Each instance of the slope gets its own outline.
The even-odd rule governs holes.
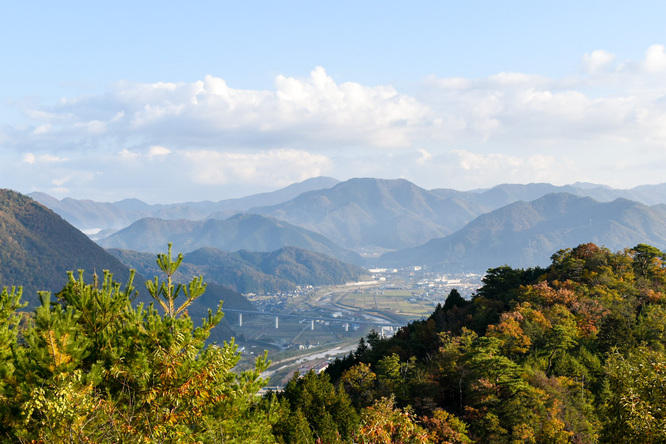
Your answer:
[[[419,247],[388,253],[383,256],[378,263],[395,266],[411,264],[443,265],[449,268],[483,271],[490,266],[504,263],[514,266],[542,265],[547,264],[550,256],[558,250],[568,245],[592,242],[614,250],[644,242],[662,248],[666,245],[666,213],[663,206],[650,206],[624,199],[617,199],[611,202],[600,202],[588,197],[579,197],[564,193],[547,195],[532,202],[517,202],[480,216],[459,231],[449,236],[433,240]]]
[[[174,221],[149,218],[140,220],[128,227],[97,242],[105,248],[133,249],[139,251],[154,252],[163,251],[168,242],[172,242],[175,250],[185,253],[204,247],[211,247],[229,251],[245,250],[258,251],[274,251],[286,246],[293,246],[328,255],[344,261],[357,264],[362,262],[362,258],[357,254],[339,247],[324,236],[276,219],[253,214],[240,214],[225,220],[210,219],[205,221],[178,220]]]
[[[435,237],[448,235],[485,210],[478,205],[466,202],[458,196],[441,196],[423,189],[403,179],[389,180],[364,178],[347,180],[329,189],[308,192],[280,205],[250,209],[253,212],[278,218],[322,234],[340,245],[357,251],[383,249],[394,249],[417,245]]]
[[[93,271],[101,275],[104,269],[111,271],[118,282],[126,282],[129,277],[129,269],[52,211],[24,195],[6,189],[0,191],[0,286],[22,286],[24,290],[24,298],[32,304],[37,302],[37,291],[45,290],[53,292],[61,290],[67,281],[67,271],[85,270],[88,281]]]
[[[207,281],[227,286],[241,293],[273,293],[293,290],[298,286],[343,284],[350,281],[356,281],[368,272],[363,268],[345,263],[324,255],[293,247],[287,247],[271,252],[252,252],[245,250],[231,253],[206,246],[185,255],[177,276],[179,280],[186,281],[195,276],[204,275]],[[125,264],[147,275],[153,275],[158,271],[153,254],[118,249],[107,250]]]

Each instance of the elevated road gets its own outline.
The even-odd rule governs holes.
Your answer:
[[[348,319],[340,317],[327,317],[305,314],[266,312],[253,310],[223,309],[223,313],[230,313],[247,314],[274,317],[281,317],[314,320],[318,320],[346,324],[344,323],[352,324],[367,325],[383,327],[391,327],[398,328],[403,326],[397,323],[378,319],[374,320],[362,319]]]

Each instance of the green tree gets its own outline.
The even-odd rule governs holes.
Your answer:
[[[616,349],[610,353],[605,368],[608,383],[604,401],[605,418],[602,436],[604,442],[627,443],[633,442],[650,443],[662,443],[666,441],[666,412],[663,408],[666,404],[666,355],[643,346],[625,356]]]
[[[377,375],[373,372],[368,364],[358,363],[343,373],[340,379],[340,383],[356,408],[360,408],[369,406],[375,398]]]
[[[195,327],[185,308],[204,292],[205,286],[199,277],[186,286],[173,283],[169,278],[176,270],[179,262],[171,260],[170,249],[168,254],[158,256],[158,264],[168,278],[164,284],[155,278],[152,295],[161,298],[164,314],[153,307],[132,306],[133,290],[132,279],[123,290],[107,273],[101,283],[85,284],[81,272],[77,280],[71,273],[69,282],[52,303],[49,293],[43,293],[32,324],[25,329],[22,342],[14,345],[13,362],[17,370],[11,382],[11,397],[8,402],[15,413],[9,420],[8,435],[14,440],[41,442],[127,442],[129,436],[133,442],[232,442],[257,443],[272,442],[271,423],[274,410],[273,404],[261,405],[257,392],[264,383],[259,374],[269,365],[265,356],[257,359],[254,369],[238,374],[232,370],[241,358],[234,343],[205,344],[210,332],[222,319],[221,303],[214,313],[211,309],[199,327]],[[187,298],[178,308],[174,302],[181,290]]]
[[[281,401],[287,400],[290,411],[285,411],[276,425],[276,430],[282,430],[282,436],[277,436],[278,440],[284,440],[288,436],[302,435],[302,421],[293,422],[292,415],[294,414],[303,416],[309,425],[314,437],[326,443],[346,442],[350,441],[359,421],[358,415],[346,393],[341,388],[336,389],[326,373],[316,374],[312,370],[302,377],[298,377],[298,373],[290,380],[279,397]]]

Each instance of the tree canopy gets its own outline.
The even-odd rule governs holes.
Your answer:
[[[85,283],[83,273],[70,273],[67,285],[57,294],[40,293],[41,304],[32,312],[22,312],[21,288],[4,288],[0,294],[0,436],[8,442],[325,443],[542,443],[568,443],[665,442],[666,358],[666,287],[664,253],[644,244],[617,252],[589,243],[554,253],[549,268],[517,269],[505,266],[489,270],[476,294],[465,301],[456,290],[426,319],[412,321],[388,339],[374,333],[360,340],[357,350],[331,364],[326,373],[293,377],[282,392],[258,395],[265,382],[260,375],[268,364],[265,356],[258,358],[253,369],[238,374],[233,370],[240,357],[233,341],[220,345],[207,343],[211,331],[223,317],[221,304],[197,325],[189,316],[186,307],[206,290],[201,276],[184,285],[171,279],[182,260],[169,252],[157,256],[157,264],[164,275],[146,283],[154,305],[133,305],[133,278],[121,286],[108,274]]]

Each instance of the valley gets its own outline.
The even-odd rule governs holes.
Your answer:
[[[283,293],[245,296],[255,305],[256,310],[226,310],[225,316],[235,332],[235,337],[244,357],[239,368],[251,367],[255,356],[268,349],[268,355],[272,362],[265,376],[271,378],[268,386],[283,386],[295,371],[303,372],[318,366],[322,368],[335,357],[341,357],[356,349],[359,340],[374,331],[383,336],[391,336],[400,328],[411,321],[428,317],[438,304],[443,304],[450,291],[455,288],[468,299],[481,284],[482,275],[470,273],[447,274],[429,271],[420,267],[406,267],[399,269],[372,269],[372,280],[342,285],[309,287]]]

